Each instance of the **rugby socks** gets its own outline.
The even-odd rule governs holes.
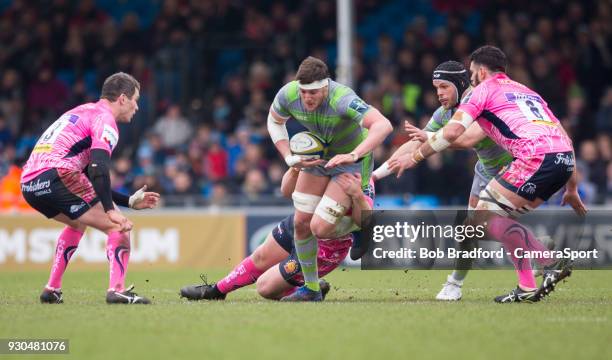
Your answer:
[[[303,240],[299,240],[295,237],[295,248],[304,278],[304,282],[307,288],[314,291],[320,291],[319,282],[317,260],[318,242],[314,235],[310,234],[309,237]]]
[[[469,258],[458,258],[455,263],[455,269],[451,275],[451,276],[456,282],[461,283],[463,282],[472,266],[473,259]],[[476,239],[471,238],[467,238],[462,242],[457,243],[457,246],[460,251],[471,251],[476,247],[478,243]]]
[[[454,270],[452,274],[451,275],[454,280],[462,283],[465,278],[466,278],[468,271],[469,270]]]
[[[526,251],[546,251],[549,249],[541,243],[533,234],[529,229],[512,219],[498,216],[491,219],[488,228],[489,234],[502,243],[507,251],[511,253],[511,258],[516,269],[519,280],[519,286],[525,290],[536,289],[536,282],[532,270],[530,259],[524,258],[517,258],[514,253],[515,249],[522,248]],[[542,265],[549,265],[555,261],[552,259],[539,258],[535,260]]]
[[[256,282],[259,277],[263,274],[263,271],[257,269],[250,256],[246,258],[238,265],[223,279],[216,283],[217,288],[220,292],[225,294]]]
[[[535,278],[531,269],[531,266],[529,265],[529,269],[517,269],[516,271],[518,276],[519,282],[519,287],[524,290],[533,290],[537,288],[537,286]]]
[[[62,280],[63,275],[73,254],[76,250],[80,241],[83,236],[83,232],[71,227],[66,226],[61,233],[57,242],[54,261],[46,288],[50,290],[57,290],[61,288]]]
[[[113,291],[122,292],[125,288],[125,281],[131,248],[130,245],[130,237],[129,232],[111,232],[108,236],[106,251],[109,262],[110,273],[109,286],[108,291]]]

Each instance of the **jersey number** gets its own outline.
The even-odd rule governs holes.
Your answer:
[[[522,112],[526,118],[532,121],[543,122],[554,124],[554,123],[550,118],[540,103],[536,101],[527,99],[528,100],[519,100],[516,102]]]
[[[73,120],[73,115],[65,114],[57,120],[44,132],[39,141],[38,144],[53,144],[56,140],[59,135],[62,131],[68,124],[73,123],[72,118]]]

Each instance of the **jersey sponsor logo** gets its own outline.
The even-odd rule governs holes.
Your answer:
[[[48,153],[52,151],[53,147],[51,144],[37,144],[34,148],[32,152],[33,153]]]
[[[536,190],[537,186],[534,183],[530,182],[526,182],[520,189],[520,191],[525,193],[528,194],[534,194]]]
[[[535,101],[541,104],[543,103],[543,101],[540,96],[535,95],[516,92],[508,92],[503,94],[506,97],[507,101],[513,102],[522,101]]]
[[[81,204],[75,205],[71,205],[69,211],[71,212],[69,213],[74,213],[78,211],[85,206],[86,206],[86,203],[84,202],[79,203]]]
[[[51,181],[50,180],[42,181],[41,183],[40,179],[37,179],[36,182],[30,182],[26,184],[22,184],[21,188],[23,192],[33,192],[43,190],[49,188],[50,186]]]
[[[573,158],[572,155],[568,154],[561,153],[557,153],[556,155],[556,159],[554,163],[557,165],[559,164],[563,164],[569,166],[573,166],[574,164]]]
[[[369,108],[367,104],[360,99],[356,98],[349,104],[349,108],[354,110],[355,111],[360,114],[364,114],[368,109]]]
[[[34,193],[34,195],[38,197],[39,196],[52,193],[52,190],[50,189],[45,189],[47,190],[42,190]]]
[[[101,140],[105,142],[109,147],[112,151],[117,144],[118,140],[118,135],[116,131],[110,126],[106,124],[105,123],[104,128],[101,136]]]

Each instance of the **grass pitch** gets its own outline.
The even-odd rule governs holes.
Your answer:
[[[338,270],[326,278],[332,283],[332,290],[324,303],[290,304],[261,300],[252,286],[230,294],[225,302],[189,302],[178,298],[178,289],[184,285],[199,282],[198,271],[130,272],[128,280],[136,284],[136,292],[153,299],[153,306],[109,306],[104,303],[107,272],[68,272],[64,280],[64,305],[43,305],[38,303],[38,295],[47,278],[47,272],[0,272],[0,338],[67,338],[70,342],[70,355],[0,355],[0,358],[145,359],[195,358],[200,359],[326,359],[330,358],[411,359],[443,358],[448,359],[612,359],[612,271],[577,271],[546,300],[537,304],[494,304],[491,298],[513,288],[516,280],[513,271],[474,271],[468,276],[464,289],[464,299],[455,303],[443,303],[433,300],[448,272],[439,271],[361,271],[357,269]],[[224,276],[224,271],[208,271],[209,280]]]

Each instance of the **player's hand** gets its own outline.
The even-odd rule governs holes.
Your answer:
[[[289,154],[285,157],[285,161],[289,167],[293,167],[297,169],[307,168],[316,166],[321,165],[325,163],[325,161],[321,159],[311,159],[298,155]]]
[[[421,142],[425,142],[428,140],[427,133],[423,130],[413,125],[406,121],[404,125],[404,129],[408,135],[409,139],[412,140],[417,140]]]
[[[155,208],[158,204],[160,199],[160,194],[155,192],[146,192],[147,186],[148,185],[144,185],[144,186],[133,194],[130,198],[130,207],[137,210],[146,209],[151,209]]]
[[[421,142],[426,142],[428,139],[426,131],[423,130],[418,128],[411,124],[407,121],[405,121],[404,124],[404,129],[408,134],[410,140],[417,140]]]
[[[413,153],[409,153],[400,156],[395,159],[388,161],[389,168],[393,173],[397,173],[397,178],[401,177],[401,176],[405,170],[413,168],[416,164],[413,159]]]
[[[345,193],[351,197],[356,197],[362,195],[361,182],[361,175],[358,173],[353,174],[349,173],[343,173],[333,179],[341,188]]]
[[[304,159],[293,166],[299,169],[304,168],[308,168],[313,167],[324,164],[325,162],[324,160],[320,159]]]
[[[335,156],[330,160],[329,160],[325,166],[325,168],[332,168],[341,165],[346,164],[350,164],[354,163],[359,159],[356,159],[356,155],[352,154],[339,154]]]
[[[106,212],[107,215],[112,222],[120,226],[120,232],[126,232],[131,230],[133,226],[133,223],[124,216],[118,211],[113,209]]]
[[[582,216],[586,215],[587,209],[581,199],[577,191],[576,190],[572,191],[568,191],[566,190],[563,196],[561,204],[563,206],[569,204],[573,208],[577,215]]]

